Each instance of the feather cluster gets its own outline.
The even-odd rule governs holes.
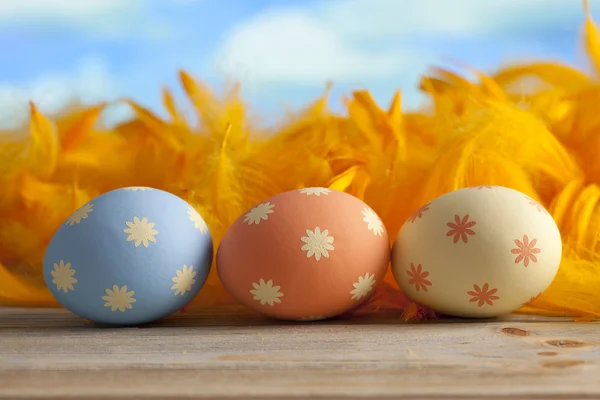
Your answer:
[[[326,186],[347,192],[364,200],[380,215],[393,239],[403,223],[419,206],[446,192],[473,185],[502,185],[520,190],[546,206],[562,232],[565,250],[559,273],[549,289],[518,312],[568,316],[587,321],[600,316],[600,118],[600,37],[589,14],[585,23],[584,41],[594,73],[588,74],[571,67],[554,63],[538,63],[506,67],[491,75],[467,69],[471,77],[438,68],[423,76],[419,87],[431,100],[418,112],[404,112],[399,91],[386,109],[378,105],[367,91],[357,91],[345,100],[345,112],[339,115],[327,109],[327,93],[273,130],[251,122],[236,86],[219,97],[185,72],[180,72],[181,85],[195,110],[197,121],[188,121],[168,90],[163,91],[163,104],[170,118],[163,119],[133,101],[125,100],[135,112],[135,119],[110,129],[98,127],[98,119],[107,104],[73,110],[50,119],[40,113],[32,103],[29,130],[0,136],[0,305],[25,306],[58,306],[43,283],[41,269],[46,246],[59,225],[79,206],[106,191],[129,185],[150,186],[171,192],[187,200],[205,217],[217,245],[228,226],[252,205],[281,192],[308,186]],[[400,292],[390,274],[372,299],[358,313],[396,310],[406,319],[428,318],[433,313],[410,302]],[[207,283],[190,307],[214,307],[234,304],[220,284],[214,270]]]

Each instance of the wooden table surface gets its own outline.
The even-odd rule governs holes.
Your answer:
[[[94,326],[62,310],[0,309],[0,399],[186,399],[203,398],[222,399],[237,396],[258,399],[286,398],[305,399],[367,398],[380,399],[473,399],[477,398],[546,399],[600,399],[600,323],[577,323],[549,318],[516,316],[486,321],[446,320],[423,323],[401,323],[397,316],[380,317],[376,320],[361,318],[308,323],[277,323],[251,315],[228,312],[183,313],[156,324],[134,328],[119,328]]]

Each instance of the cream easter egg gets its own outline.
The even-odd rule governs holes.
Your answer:
[[[322,319],[338,315],[356,307],[368,299],[383,278],[389,263],[389,243],[386,229],[376,213],[358,198],[345,193],[325,188],[307,188],[282,193],[257,204],[237,219],[222,238],[217,254],[217,270],[224,287],[240,302],[250,308],[263,314],[280,319],[309,321]]]
[[[405,294],[416,302],[445,314],[463,317],[494,317],[512,312],[545,290],[555,277],[561,260],[562,250],[561,235],[551,215],[538,203],[519,191],[499,186],[480,186],[458,190],[445,194],[424,205],[407,220],[398,234],[392,250],[392,266],[394,275]]]

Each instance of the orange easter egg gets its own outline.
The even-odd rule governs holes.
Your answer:
[[[325,188],[307,188],[283,193],[268,199],[257,205],[236,220],[223,237],[217,253],[217,271],[224,287],[240,302],[251,309],[272,317],[288,320],[319,320],[338,315],[354,308],[368,299],[383,278],[389,263],[389,243],[386,229],[377,214],[363,202],[354,196]]]

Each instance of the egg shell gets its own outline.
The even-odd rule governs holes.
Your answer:
[[[55,233],[46,251],[44,262],[44,275],[47,286],[59,303],[72,312],[86,319],[101,323],[126,325],[147,323],[165,317],[182,308],[195,296],[203,285],[210,271],[213,255],[213,247],[211,235],[202,217],[186,202],[177,196],[161,190],[142,187],[129,187],[108,192],[96,198],[75,211]]]
[[[366,300],[382,280],[389,263],[389,241],[387,232],[378,216],[364,202],[346,193],[324,188],[307,188],[286,192],[268,199],[254,207],[235,221],[223,237],[217,253],[217,271],[224,286],[239,302],[256,311],[272,317],[288,320],[318,320],[338,315],[354,308]]]
[[[396,279],[406,295],[415,301],[442,313],[462,317],[494,317],[514,311],[541,293],[550,285],[558,270],[562,252],[561,235],[553,219],[541,205],[521,192],[508,188],[496,186],[481,186],[454,191],[441,196],[417,210],[405,223],[398,234],[392,251],[392,269]]]

